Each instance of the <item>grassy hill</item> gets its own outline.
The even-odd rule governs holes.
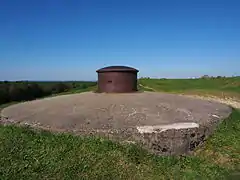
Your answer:
[[[230,117],[221,123],[216,132],[206,141],[204,146],[197,149],[192,156],[157,156],[150,154],[136,145],[124,145],[106,140],[93,137],[85,138],[68,134],[54,134],[44,131],[35,131],[29,128],[23,128],[12,126],[4,126],[0,125],[0,179],[102,179],[121,179],[142,180],[171,179],[236,179],[240,179],[240,143],[239,139],[240,135],[240,110],[234,109]],[[166,92],[191,94],[210,95],[215,95],[225,97],[239,98],[240,90],[240,77],[234,78],[186,79],[182,80],[176,79],[139,79],[141,89]]]
[[[139,79],[139,84],[145,87],[145,90],[152,90],[165,92],[176,93],[189,94],[208,95],[212,95],[224,98],[229,97],[236,98],[240,98],[240,77],[231,77],[227,78],[211,78],[189,79],[153,79],[143,78]]]

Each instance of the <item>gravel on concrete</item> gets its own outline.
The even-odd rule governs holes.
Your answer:
[[[224,118],[228,116],[230,111],[229,107],[222,104],[210,101],[206,101],[192,98],[188,98],[176,95],[161,93],[148,92],[123,94],[101,94],[90,92],[59,96],[21,103],[10,106],[2,110],[2,116],[7,117],[15,121],[36,122],[56,128],[81,128],[85,127],[96,128],[117,128],[150,125],[163,125],[176,123],[193,122],[200,124],[202,124],[206,122],[214,116],[218,116],[220,118]]]

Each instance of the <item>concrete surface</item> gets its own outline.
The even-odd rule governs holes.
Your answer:
[[[66,95],[26,102],[10,106],[2,110],[1,114],[2,120],[9,121],[13,123],[27,124],[55,131],[64,131],[73,132],[81,134],[93,134],[106,136],[113,139],[119,139],[129,141],[137,142],[141,144],[149,150],[157,154],[180,154],[189,152],[206,139],[213,131],[218,123],[223,119],[229,116],[231,109],[227,106],[216,102],[208,101],[181,96],[163,93],[149,92],[122,94],[110,94],[86,92],[78,94]],[[194,140],[195,144],[191,145]]]

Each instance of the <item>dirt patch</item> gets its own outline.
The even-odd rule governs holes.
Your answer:
[[[224,99],[213,96],[212,97],[210,96],[206,97],[195,95],[183,95],[186,96],[195,98],[200,99],[211,101],[213,101],[229,105],[230,106],[237,109],[240,109],[240,101],[235,99],[230,98],[226,98]]]
[[[229,98],[228,97],[224,98],[220,98],[216,96],[207,95],[207,96],[194,95],[182,94],[180,94],[188,97],[192,97],[194,98],[206,100],[213,101],[221,103],[226,104],[233,107],[234,108],[240,109],[240,101],[239,99]],[[141,85],[143,84],[139,84],[139,86],[154,92],[159,92],[153,88],[146,86]]]

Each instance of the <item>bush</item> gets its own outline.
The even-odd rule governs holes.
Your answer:
[[[8,84],[0,84],[0,104],[2,104],[6,103],[10,101],[9,96],[9,88]]]
[[[71,89],[79,88],[80,89],[84,89],[97,84],[94,82],[64,82],[66,83],[61,82],[55,83],[57,82],[51,83],[36,83],[24,81],[9,82],[7,81],[0,81],[0,104],[8,103],[9,102],[14,101],[18,101],[31,100],[42,97],[52,95],[50,94],[55,94],[65,92]]]
[[[58,83],[54,85],[52,91],[52,93],[59,93],[64,92],[70,89],[69,86],[63,83]]]
[[[18,86],[20,85],[15,84],[11,84],[13,85],[10,85],[9,91],[9,95],[10,101],[21,101],[23,98],[23,93],[20,87]]]

